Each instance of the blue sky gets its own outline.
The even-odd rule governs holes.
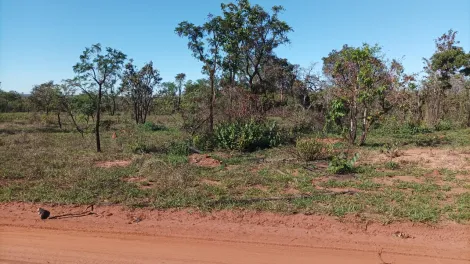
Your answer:
[[[184,20],[199,24],[204,21],[208,13],[219,14],[221,0],[192,1],[188,0],[173,1],[83,0],[0,0],[0,78],[3,90],[13,90],[28,93],[33,85],[52,80],[57,81],[74,76],[72,68],[85,48],[97,42],[123,51],[139,65],[151,60],[160,71],[164,81],[172,81],[176,73],[185,72],[190,80],[202,77],[201,64],[192,57],[186,46],[186,40],[178,37],[174,32],[175,25]],[[295,0],[250,0],[254,4],[259,4],[266,8],[280,4],[287,9],[281,17],[293,27],[294,31],[290,35],[292,43],[277,50],[278,56],[288,58],[291,62],[305,67],[314,62],[321,64],[321,59],[333,49],[340,49],[345,43],[356,47],[364,42],[381,45],[388,58],[402,58],[406,72],[417,72],[422,70],[422,57],[430,57],[434,50],[434,39],[451,28],[459,32],[458,38],[466,51],[470,51],[470,0],[441,1],[427,0],[400,0],[388,1],[358,0],[354,1],[340,0],[321,1]]]

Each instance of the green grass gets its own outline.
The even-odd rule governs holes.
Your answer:
[[[150,121],[168,129],[143,129],[124,115],[103,117],[111,125],[101,130],[103,153],[95,153],[94,136],[89,130],[83,138],[75,131],[64,115],[64,129],[59,129],[54,123],[54,115],[21,114],[0,114],[0,202],[16,201],[69,204],[88,204],[92,203],[121,204],[134,207],[175,208],[196,208],[202,210],[232,209],[239,208],[287,213],[299,213],[325,215],[340,217],[352,214],[386,223],[404,220],[419,222],[436,222],[447,219],[465,223],[470,222],[470,189],[464,194],[453,194],[452,189],[470,185],[470,180],[458,180],[456,175],[468,175],[468,171],[443,168],[439,170],[444,184],[424,178],[433,170],[414,164],[370,164],[366,162],[356,167],[354,177],[332,175],[326,168],[328,160],[308,163],[295,159],[293,144],[249,153],[233,152],[215,152],[210,155],[223,163],[217,168],[204,168],[191,165],[183,143],[189,136],[180,130],[181,118],[177,116],[149,116]],[[450,143],[436,147],[469,146],[470,140],[468,130],[427,133],[423,136],[431,136],[445,133]],[[127,167],[99,168],[95,166],[96,161],[131,160],[131,165]],[[326,190],[333,188],[353,188],[359,191],[353,195],[333,195]],[[398,176],[416,176],[417,182],[393,180],[389,185],[377,181]],[[399,138],[394,136],[372,135],[370,141],[377,145]],[[359,152],[377,151],[370,145],[355,150]],[[336,143],[335,149],[340,150],[347,147]],[[118,135],[116,139],[110,138],[114,131]],[[298,195],[309,196],[304,198],[294,198]],[[269,200],[274,197],[282,199]]]

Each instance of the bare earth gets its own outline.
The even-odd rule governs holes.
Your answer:
[[[190,210],[178,211],[161,211],[145,209],[131,210],[116,206],[95,206],[93,214],[81,214],[85,207],[59,206],[49,207],[52,216],[64,215],[63,217],[41,221],[35,211],[38,205],[21,203],[0,204],[2,215],[0,222],[0,263],[16,263],[20,264],[39,263],[199,263],[338,263],[371,263],[375,264],[392,263],[470,263],[470,226],[447,223],[435,226],[407,223],[398,223],[385,226],[379,223],[364,223],[353,217],[340,221],[330,217],[295,215],[285,216],[276,214],[245,211],[223,211],[204,214]]]

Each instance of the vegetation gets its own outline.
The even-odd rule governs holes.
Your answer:
[[[184,21],[176,25],[175,34],[188,40],[188,49],[200,63],[206,79],[188,80],[184,72],[176,75],[174,81],[162,80],[156,65],[151,62],[138,66],[121,51],[96,44],[86,48],[73,68],[76,75],[57,83],[51,81],[34,86],[28,96],[0,89],[0,200],[80,204],[95,203],[120,203],[132,206],[148,206],[158,208],[197,208],[204,210],[243,208],[283,212],[343,216],[353,214],[387,223],[397,220],[424,222],[451,220],[468,223],[470,183],[468,162],[470,158],[470,54],[458,45],[457,32],[451,30],[437,39],[435,53],[425,60],[425,74],[407,73],[398,60],[388,60],[379,45],[365,44],[359,47],[345,46],[324,56],[321,74],[316,74],[315,65],[304,68],[276,55],[276,49],[290,42],[289,34],[293,29],[282,18],[283,6],[273,6],[269,11],[246,0],[240,0],[222,5],[220,16],[210,16],[201,26]]]

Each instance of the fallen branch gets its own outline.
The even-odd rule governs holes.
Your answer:
[[[85,210],[85,211],[77,213],[71,213],[59,215],[51,217],[48,218],[51,219],[59,219],[70,218],[81,217],[90,215],[94,215],[95,213],[93,212],[94,206],[95,205],[89,205]],[[90,209],[91,207],[91,210],[89,211],[86,210]]]

